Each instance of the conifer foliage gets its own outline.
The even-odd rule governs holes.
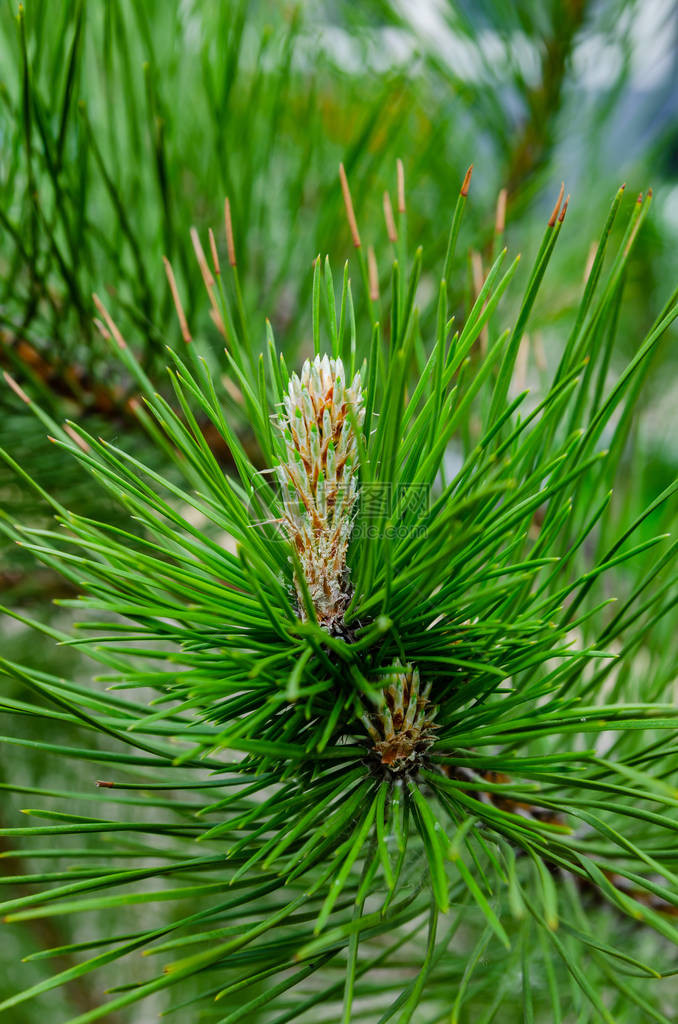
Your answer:
[[[106,305],[96,298],[100,330],[139,395],[138,416],[166,463],[163,472],[125,448],[125,438],[97,438],[77,422],[58,422],[5,374],[57,445],[121,506],[125,525],[92,519],[40,489],[54,516],[54,528],[36,528],[4,517],[1,529],[77,587],[81,621],[74,635],[19,616],[43,634],[40,643],[73,645],[92,666],[90,686],[0,658],[3,672],[24,684],[27,698],[10,709],[35,720],[33,746],[56,766],[63,757],[81,761],[81,792],[36,791],[30,823],[1,830],[8,842],[28,855],[64,858],[68,872],[35,871],[30,892],[3,901],[6,923],[104,911],[111,928],[67,948],[78,960],[0,1005],[7,1017],[24,1001],[93,972],[102,1001],[68,1023],[96,1021],[162,992],[170,1019],[214,1022],[399,1021],[482,1020],[565,1020],[573,1001],[583,1020],[670,1020],[661,976],[674,972],[678,892],[674,853],[678,800],[672,782],[678,713],[661,672],[650,686],[637,686],[637,648],[676,605],[675,547],[659,527],[675,507],[675,484],[621,523],[611,498],[640,385],[678,306],[672,296],[620,374],[610,369],[628,258],[651,203],[648,195],[634,203],[617,249],[608,251],[612,225],[622,214],[623,189],[615,195],[558,365],[531,390],[515,387],[525,332],[566,215],[561,193],[520,293],[514,285],[520,261],[499,250],[469,311],[458,322],[448,309],[450,279],[462,272],[455,251],[471,175],[461,187],[431,308],[419,308],[423,251],[407,255],[404,201],[389,227],[394,250],[389,282],[365,256],[343,176],[362,298],[354,305],[348,263],[338,288],[327,260],[313,263],[312,352],[297,375],[279,352],[270,326],[260,352],[231,307],[214,237],[202,271],[226,351],[224,357],[185,331],[184,351],[167,350],[171,394],[148,376]],[[108,964],[128,963],[128,980],[106,995]],[[83,730],[79,747],[60,743],[63,722]],[[239,439],[243,421],[255,432],[256,456]],[[219,436],[231,463],[218,460],[209,437]],[[19,476],[26,472],[7,450],[2,456]],[[167,265],[181,321],[181,297]]]

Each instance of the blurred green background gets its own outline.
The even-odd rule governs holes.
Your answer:
[[[193,224],[207,247],[207,228],[213,226],[223,264],[227,258],[222,203],[230,197],[244,320],[256,344],[269,317],[290,365],[309,349],[312,259],[328,251],[337,277],[352,248],[337,175],[340,160],[346,166],[363,240],[373,246],[382,282],[389,272],[381,193],[395,194],[396,158],[404,163],[410,240],[424,246],[424,267],[437,267],[444,256],[450,213],[467,166],[475,164],[463,239],[468,272],[451,286],[461,313],[474,289],[473,270],[486,263],[493,241],[497,197],[507,188],[506,238],[511,250],[533,254],[563,179],[571,198],[566,222],[531,329],[530,370],[553,361],[580,291],[589,250],[617,186],[626,181],[628,209],[640,190],[654,189],[654,214],[639,240],[627,280],[626,314],[619,331],[618,360],[627,359],[678,281],[678,7],[669,0],[549,0],[534,2],[411,0],[353,3],[214,3],[198,0],[27,0],[23,10],[9,0],[0,7],[0,363],[57,417],[83,421],[156,459],[128,403],[134,391],[93,326],[92,291],[104,297],[125,336],[163,386],[164,346],[181,342],[162,262],[165,254],[173,265],[192,333],[219,362],[220,344],[188,233]],[[652,367],[633,427],[624,476],[641,506],[675,476],[678,457],[675,327]],[[45,440],[45,431],[9,388],[0,389],[0,444],[44,486],[85,514],[112,514]],[[3,541],[0,551],[0,602],[42,619],[67,620],[53,599],[70,596],[65,583]],[[4,930],[0,950],[0,998],[45,976],[45,963],[18,964],[21,957],[74,940],[67,917],[58,923],[32,922]],[[4,656],[65,672],[83,672],[75,651],[45,646],[18,622],[2,620]],[[62,764],[60,778],[25,747],[0,748],[0,781],[65,789],[73,764]],[[64,1018],[100,999],[88,980],[13,1011],[12,1024]],[[0,497],[5,516],[43,522],[45,510],[9,468],[0,464]],[[4,884],[17,889],[29,865],[15,857],[0,859]],[[14,823],[21,800],[2,796],[0,824]],[[31,734],[30,716],[11,716],[18,740]],[[4,681],[5,706],[27,697]],[[425,310],[432,279],[423,274],[420,299]],[[146,1008],[124,1019],[144,1024],[151,1018]]]

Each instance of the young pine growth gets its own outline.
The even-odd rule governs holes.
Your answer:
[[[390,672],[386,673],[383,682],[382,700],[379,706],[362,715],[361,719],[374,744],[372,755],[379,765],[385,767],[396,775],[416,774],[426,752],[435,742],[435,708],[429,701],[430,685],[421,690],[418,670],[412,667],[395,664]]]
[[[298,559],[295,580],[299,616],[304,620],[308,617],[307,598],[308,593],[316,621],[331,633],[343,632],[343,617],[350,598],[350,574],[346,558],[358,488],[356,460],[356,434],[365,419],[360,373],[347,385],[342,360],[316,356],[313,362],[305,361],[300,377],[292,374],[284,401],[284,415],[279,424],[285,442],[285,457],[277,468],[284,501],[283,525]]]
[[[678,309],[673,296],[620,368],[615,347],[626,272],[650,197],[637,202],[618,237],[623,190],[613,201],[576,313],[533,395],[515,380],[526,335],[565,216],[559,199],[518,300],[501,302],[519,267],[500,252],[485,274],[479,259],[473,295],[450,318],[451,280],[465,278],[454,252],[471,175],[462,184],[433,307],[416,308],[422,251],[407,265],[403,167],[390,301],[379,298],[349,206],[365,295],[354,311],[347,269],[338,303],[328,263],[314,277],[314,357],[291,377],[270,333],[264,355],[250,345],[238,305],[239,281],[221,282],[215,244],[208,288],[227,352],[193,341],[169,356],[174,400],[157,392],[101,302],[102,332],[141,398],[133,408],[168,465],[127,452],[124,437],[102,440],[80,423],[60,423],[15,384],[56,445],[120,506],[123,525],[80,515],[35,484],[56,517],[57,529],[0,518],[0,528],[78,590],[78,635],[13,612],[23,623],[83,656],[78,679],[0,659],[2,670],[26,689],[26,700],[6,700],[14,728],[3,740],[31,743],[56,771],[71,758],[79,769],[71,788],[30,786],[32,822],[3,828],[7,856],[35,853],[25,891],[8,893],[0,912],[7,923],[48,916],[88,924],[36,954],[47,965],[66,948],[79,957],[73,967],[45,966],[44,979],[0,1003],[0,1013],[91,972],[101,999],[68,1024],[92,1024],[151,996],[178,1020],[236,1024],[479,1021],[668,1021],[678,945],[677,802],[675,672],[676,543],[665,541],[678,483],[670,484],[645,507],[620,472],[644,375]],[[254,433],[256,465],[240,435]],[[43,871],[41,858],[59,855],[61,866]],[[6,463],[26,478],[10,451]],[[28,720],[30,736],[14,736]]]

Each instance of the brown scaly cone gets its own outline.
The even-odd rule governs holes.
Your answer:
[[[296,551],[318,623],[332,633],[341,633],[343,616],[350,599],[349,571],[345,560],[353,522],[353,510],[357,496],[356,445],[355,429],[363,423],[364,413],[360,375],[356,374],[351,384],[347,387],[342,360],[316,356],[313,362],[305,362],[300,376],[292,375],[284,402],[284,415],[279,423],[283,433],[286,453],[278,468],[284,503],[283,526]],[[308,619],[303,585],[295,572],[295,583],[299,616]]]
[[[381,708],[364,713],[360,718],[373,742],[372,757],[384,768],[397,775],[415,773],[428,750],[434,743],[436,726],[434,722],[436,710],[429,700],[430,684],[421,691],[418,670],[410,666],[395,665],[387,678],[388,683],[383,690],[383,703]]]

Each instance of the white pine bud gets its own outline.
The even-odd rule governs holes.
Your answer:
[[[286,451],[279,468],[279,478],[286,480],[282,489],[284,505],[283,522],[289,541],[295,546],[318,622],[329,631],[338,630],[350,598],[349,575],[346,558],[357,491],[355,424],[360,426],[365,418],[360,374],[356,374],[350,387],[345,387],[345,373],[341,360],[316,356],[314,360],[305,362],[300,376],[292,375],[284,402],[284,416],[280,424]],[[300,581],[295,578],[299,615],[306,617]]]

